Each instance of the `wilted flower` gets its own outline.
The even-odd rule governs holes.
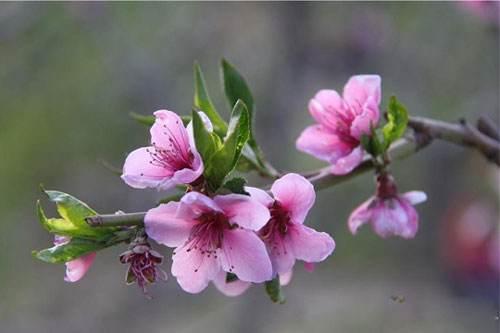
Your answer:
[[[150,131],[151,135],[151,146],[137,149],[128,155],[124,165],[122,179],[129,185],[135,188],[156,188],[160,190],[165,190],[173,187],[179,184],[189,184],[197,180],[203,174],[203,162],[195,146],[194,141],[190,137],[179,116],[173,112],[165,110],[159,110],[154,113],[156,120]]]
[[[163,256],[157,252],[153,250],[148,242],[146,237],[139,236],[131,243],[129,249],[120,255],[120,262],[124,264],[129,264],[129,268],[126,275],[126,280],[127,284],[137,283],[146,296],[147,294],[146,284],[152,284],[159,280],[166,280],[167,276],[165,272],[158,267],[163,261]]]
[[[76,282],[80,280],[86,273],[89,269],[95,259],[96,253],[92,252],[70,261],[65,263],[66,267],[66,274],[64,280],[67,282]],[[62,245],[67,243],[72,239],[69,237],[56,235],[54,241],[54,245]]]
[[[377,75],[359,75],[351,77],[345,86],[342,97],[334,90],[320,90],[309,103],[309,111],[318,124],[307,127],[301,134],[296,143],[297,149],[312,155],[331,164],[331,172],[335,174],[347,174],[362,162],[363,152],[360,142],[362,135],[370,135],[372,127],[376,127],[379,120],[379,106],[381,98],[381,78]]]
[[[145,218],[146,232],[153,240],[170,247],[176,247],[173,257],[172,274],[184,290],[191,293],[196,293],[200,292],[223,271],[233,273],[242,281],[259,283],[271,279],[272,275],[271,263],[264,244],[255,232],[262,228],[271,217],[267,208],[249,196],[238,194],[220,195],[210,198],[198,192],[189,192],[178,202],[170,202],[149,210]]]
[[[392,176],[385,173],[378,176],[377,183],[377,194],[363,203],[351,213],[348,222],[349,228],[352,234],[356,234],[358,228],[365,223],[370,223],[375,233],[384,238],[391,236],[399,236],[406,239],[412,238],[416,235],[418,228],[418,214],[413,206],[426,200],[427,196],[424,192],[416,191],[399,194]]]
[[[310,263],[323,261],[332,253],[335,247],[334,240],[326,233],[317,231],[304,225],[305,219],[315,200],[315,193],[313,185],[305,178],[297,174],[289,173],[274,182],[270,190],[274,197],[269,196],[265,191],[256,188],[246,187],[246,191],[269,208],[271,215],[269,222],[259,231],[259,235],[266,245],[273,265],[274,274],[284,275],[290,273],[297,259]]]

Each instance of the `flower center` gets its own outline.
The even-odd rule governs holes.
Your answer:
[[[150,164],[168,169],[179,170],[190,167],[194,158],[190,148],[185,148],[190,146],[184,135],[174,135],[170,129],[166,125],[162,125],[165,131],[164,135],[168,137],[168,142],[167,147],[161,147],[152,142],[153,148],[147,150],[151,157]]]
[[[271,216],[271,218],[267,224],[260,230],[259,234],[263,241],[267,243],[276,254],[284,253],[285,254],[287,253],[286,249],[283,244],[283,239],[288,232],[292,225],[288,211],[284,209],[278,201],[274,201],[273,205],[269,209]]]
[[[212,211],[204,213],[197,218],[198,222],[192,229],[188,240],[186,244],[187,250],[185,251],[189,252],[193,250],[200,251],[202,255],[206,254],[209,258],[212,254],[217,259],[216,250],[221,249],[225,230],[234,228],[236,226],[230,224],[228,218],[221,212]]]

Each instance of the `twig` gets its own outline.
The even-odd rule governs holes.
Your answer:
[[[495,140],[479,131],[479,130],[462,120],[460,124],[455,124],[426,118],[416,117],[410,117],[408,126],[418,132],[427,134],[432,138],[438,139],[454,143],[459,145],[473,147],[479,151],[491,161],[500,166],[500,142]]]
[[[145,212],[138,212],[136,213],[125,213],[109,214],[95,215],[84,218],[86,222],[89,226],[96,227],[124,226],[140,226],[144,224]]]

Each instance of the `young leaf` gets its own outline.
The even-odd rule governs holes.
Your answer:
[[[109,227],[99,228],[91,228],[85,221],[85,217],[96,215],[97,213],[87,205],[81,201],[70,195],[59,191],[48,191],[44,190],[50,200],[56,203],[58,212],[61,218],[47,218],[41,206],[40,202],[37,202],[37,213],[40,221],[46,230],[52,233],[60,235],[74,236],[99,240],[106,237],[114,232],[116,228]]]
[[[250,129],[249,126],[249,116],[248,111],[244,103],[240,99],[234,107],[226,136],[223,145],[218,151],[213,154],[205,168],[205,176],[214,191],[219,188],[228,174],[234,169],[240,157],[243,147],[248,141]]]
[[[243,150],[244,159],[240,160],[248,163],[246,164],[251,166],[263,174],[270,176],[274,176],[278,173],[267,163],[266,163],[262,152],[255,139],[253,133],[253,127],[254,101],[251,91],[242,75],[236,70],[234,66],[224,59],[221,60],[221,73],[223,84],[225,94],[230,105],[230,108],[234,106],[237,100],[242,100],[248,108],[250,123],[250,134],[247,147]]]
[[[389,102],[387,115],[388,121],[386,125],[382,129],[384,140],[384,147],[387,148],[391,145],[390,144],[399,138],[404,134],[408,121],[408,114],[406,108],[402,104],[397,101],[396,97],[392,96]]]
[[[136,113],[132,112],[131,111],[130,116],[139,123],[149,127],[153,125],[155,121],[155,117],[152,115],[143,115]]]
[[[285,296],[281,288],[281,287],[278,276],[272,280],[265,282],[265,288],[268,295],[272,301],[272,302],[281,304],[285,303]]]
[[[151,127],[154,123],[156,118],[152,115],[143,115],[132,112],[131,111],[130,116],[139,123],[148,127]],[[182,121],[184,126],[187,126],[191,120],[192,119],[188,116],[181,116]]]
[[[33,255],[37,258],[45,262],[50,263],[64,263],[73,260],[86,254],[100,250],[108,246],[105,242],[98,242],[86,239],[77,238],[73,238],[67,243],[53,246],[53,247],[39,251],[33,251]]]
[[[224,183],[223,188],[227,189],[232,193],[240,194],[249,195],[249,193],[245,191],[244,187],[246,183],[245,179],[240,177],[236,177],[231,179]]]
[[[380,134],[376,129],[372,127],[370,135],[362,135],[361,140],[361,144],[365,151],[366,151],[374,157],[376,157],[384,153],[385,149],[384,143],[380,140]]]
[[[202,158],[206,167],[208,162],[210,158],[218,149],[220,145],[219,138],[218,136],[212,133],[207,129],[202,120],[198,111],[192,110],[193,131],[196,147]]]
[[[250,122],[252,122],[253,113],[254,109],[254,104],[253,97],[249,88],[246,82],[241,74],[236,70],[234,66],[224,59],[222,59],[221,64],[221,70],[224,89],[227,98],[229,102],[231,109],[239,99],[243,101],[247,107],[249,114],[250,118]]]
[[[194,71],[195,92],[194,95],[194,106],[205,113],[211,121],[214,127],[215,132],[222,136],[226,133],[227,129],[227,124],[221,117],[216,110],[211,100],[207,90],[206,85],[201,68],[197,62],[195,62],[193,67]]]

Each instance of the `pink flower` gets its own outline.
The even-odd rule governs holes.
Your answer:
[[[349,229],[353,235],[356,234],[358,228],[363,224],[370,223],[375,233],[384,238],[391,236],[399,236],[406,239],[415,237],[418,229],[418,214],[413,206],[426,200],[426,193],[418,191],[413,191],[398,195],[394,182],[390,176],[379,176],[379,184],[376,196],[372,197],[363,203],[351,213],[348,222]]]
[[[240,281],[261,283],[272,278],[272,270],[271,263],[264,244],[255,232],[262,228],[270,218],[269,210],[257,201],[248,196],[239,194],[219,195],[212,199],[200,193],[194,192],[189,192],[178,202],[170,202],[149,210],[145,218],[146,232],[153,239],[160,243],[170,247],[176,247],[173,257],[172,274],[184,290],[191,293],[197,293],[205,289],[209,282],[217,278],[221,271],[234,273]]]
[[[296,142],[297,149],[312,155],[331,164],[331,173],[336,174],[347,174],[362,162],[363,152],[360,142],[362,135],[371,133],[371,126],[376,127],[379,120],[379,106],[381,98],[381,78],[377,75],[359,75],[351,77],[345,86],[342,97],[334,90],[320,90],[309,103],[309,111],[317,123],[305,129]]]
[[[190,137],[179,116],[173,112],[165,110],[159,110],[154,113],[156,120],[150,131],[151,135],[151,146],[137,149],[128,155],[124,165],[122,179],[130,186],[136,188],[156,188],[159,190],[165,190],[173,187],[179,184],[190,184],[199,178],[203,172],[203,163],[201,158],[195,147],[194,140]]]
[[[76,282],[80,280],[86,273],[89,269],[95,259],[96,253],[92,252],[82,256],[78,258],[68,262],[66,262],[66,275],[64,279],[67,282]],[[68,243],[70,240],[70,238],[65,236],[56,236],[54,240],[54,245],[62,245]]]
[[[275,181],[271,188],[274,199],[269,196],[265,191],[256,188],[246,187],[246,191],[269,208],[271,215],[269,222],[258,233],[266,244],[273,266],[274,275],[288,274],[292,269],[297,258],[309,263],[322,261],[332,254],[335,247],[334,240],[326,233],[317,231],[304,225],[304,221],[315,200],[315,192],[312,184],[306,179],[298,174],[290,173]]]

